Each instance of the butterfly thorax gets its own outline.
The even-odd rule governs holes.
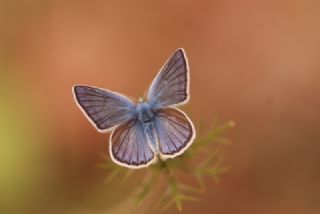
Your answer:
[[[154,117],[154,113],[153,113],[151,108],[149,104],[146,102],[139,102],[137,105],[136,110],[138,118],[138,120],[142,123],[147,123],[153,121]]]

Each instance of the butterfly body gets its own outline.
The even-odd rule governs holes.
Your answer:
[[[151,148],[156,154],[159,153],[159,149],[157,144],[158,140],[157,136],[156,135],[156,131],[154,121],[149,121],[151,122],[143,123],[142,128],[143,126],[143,130],[147,138],[148,143]]]
[[[109,146],[111,159],[116,163],[123,166],[131,168],[139,168],[148,166],[152,163],[156,162],[158,158],[164,159],[173,158],[183,153],[192,143],[195,137],[195,130],[193,124],[186,114],[175,106],[185,104],[189,99],[189,70],[186,57],[183,49],[178,49],[169,59],[161,69],[152,83],[149,89],[147,99],[141,100],[136,104],[124,95],[109,90],[88,86],[74,86],[73,90],[76,102],[90,122],[96,127],[98,131],[107,131],[112,130]]]

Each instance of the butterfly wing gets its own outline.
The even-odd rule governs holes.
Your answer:
[[[193,124],[186,114],[178,109],[174,108],[166,108],[164,109],[158,109],[156,112],[155,122],[155,126],[158,138],[159,148],[162,158],[166,159],[167,158],[172,158],[183,153],[192,143],[196,135],[195,130]]]
[[[143,131],[142,125],[137,119],[133,119],[117,127],[112,133],[110,140],[110,154],[113,161],[120,165],[130,168],[138,168],[145,167],[149,165],[156,160],[154,154],[149,145],[146,137]]]
[[[153,108],[162,108],[172,106],[178,104],[182,104],[188,101],[189,97],[189,72],[187,59],[183,49],[178,49],[168,60],[161,69],[152,83],[149,90],[148,95],[148,101]]]
[[[115,126],[123,123],[133,118],[134,116],[135,106],[133,102],[126,97],[118,93],[93,87],[87,86],[74,86],[73,90],[77,104],[87,117],[92,124],[100,131],[107,131],[111,128]]]

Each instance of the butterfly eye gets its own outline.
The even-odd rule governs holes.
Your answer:
[[[144,123],[147,123],[152,121],[152,119],[148,117],[145,117],[143,120]]]

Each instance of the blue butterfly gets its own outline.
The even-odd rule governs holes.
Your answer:
[[[111,159],[116,163],[122,166],[130,168],[139,168],[146,167],[156,162],[159,157],[162,160],[175,157],[183,153],[192,143],[196,135],[194,125],[185,113],[178,109],[177,106],[187,103],[190,97],[189,92],[189,69],[187,59],[183,49],[178,49],[167,61],[160,70],[150,86],[147,96],[145,100],[140,99],[136,104],[124,95],[108,90],[94,87],[77,85],[73,87],[73,91],[76,102],[87,118],[96,128],[100,132],[112,131],[110,138],[109,148]]]

